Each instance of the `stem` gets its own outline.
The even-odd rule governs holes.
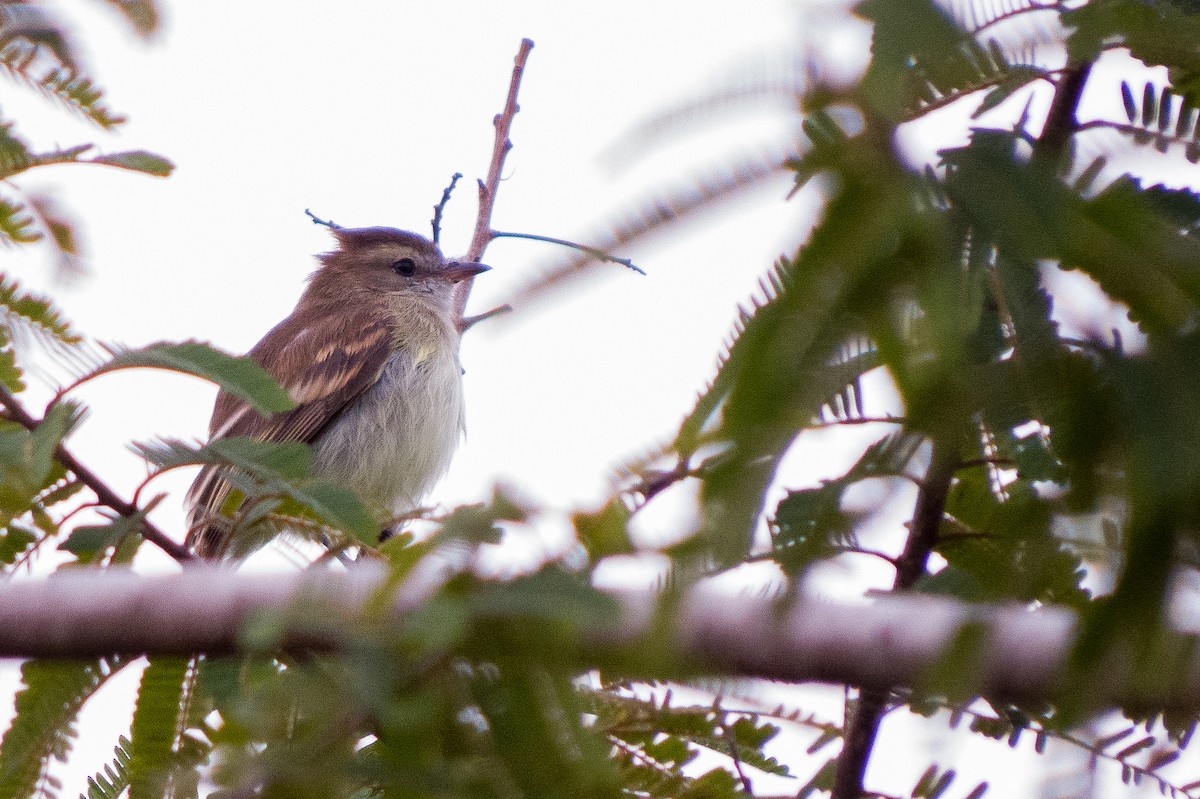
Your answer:
[[[893,591],[907,591],[925,573],[929,555],[938,541],[938,533],[951,483],[958,464],[957,446],[947,446],[943,439],[935,439],[929,467],[917,496],[909,537],[904,550],[897,560]],[[859,799],[863,794],[863,778],[881,721],[887,710],[889,691],[877,689],[862,689],[859,695],[857,707],[848,727],[843,748],[839,756],[831,799]]]
[[[55,458],[95,494],[100,503],[124,517],[134,517],[141,514],[137,506],[124,500],[97,475],[84,465],[60,443],[55,450]],[[147,519],[142,519],[141,533],[144,539],[154,544],[180,562],[192,561],[195,557],[185,546],[173,540]],[[37,428],[42,421],[33,417],[7,389],[0,385],[0,404],[4,405],[11,419],[30,431]]]
[[[1056,87],[1056,91],[1041,134],[1034,144],[1033,158],[1057,166],[1072,136],[1079,128],[1076,112],[1093,65],[1090,61],[1080,64],[1069,65],[1064,71]]]

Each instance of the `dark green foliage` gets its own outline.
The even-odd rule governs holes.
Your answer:
[[[155,658],[143,671],[130,731],[131,743],[127,744],[127,756],[123,764],[130,788],[129,799],[159,799],[166,796],[184,797],[197,795],[195,768],[208,753],[208,747],[187,734],[188,727],[196,724],[193,692],[195,688],[194,662],[180,658]]]
[[[45,771],[51,760],[65,760],[77,735],[75,719],[84,702],[124,665],[119,659],[110,658],[86,662],[28,661],[21,668],[23,687],[16,697],[16,715],[0,741],[0,796],[13,797],[56,796],[58,787],[45,777]]]

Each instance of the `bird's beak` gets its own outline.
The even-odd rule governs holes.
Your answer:
[[[453,261],[448,263],[446,268],[443,272],[443,276],[448,280],[454,283],[474,277],[484,272],[489,271],[491,267],[481,263],[473,262],[459,262]]]

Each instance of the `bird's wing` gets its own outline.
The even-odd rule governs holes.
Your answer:
[[[297,408],[264,418],[234,396],[222,393],[218,396],[210,426],[210,440],[236,436],[271,442],[298,441],[310,444],[342,411],[378,381],[393,346],[391,329],[385,318],[340,307],[330,307],[318,313],[306,313],[303,319],[294,314],[274,328],[248,355],[284,386]],[[202,557],[220,557],[226,545],[228,524],[221,521],[220,512],[231,490],[217,467],[205,466],[188,492],[189,516],[188,544]]]

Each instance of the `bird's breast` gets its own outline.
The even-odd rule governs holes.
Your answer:
[[[387,514],[403,513],[418,507],[428,492],[447,469],[463,431],[464,421],[461,370],[456,339],[441,338],[402,343],[386,361],[378,381],[344,412],[314,443],[316,473],[353,490],[363,499]]]

